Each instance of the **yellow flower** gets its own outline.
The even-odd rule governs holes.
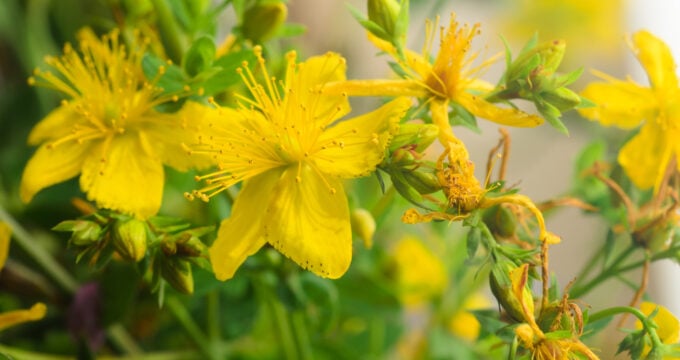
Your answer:
[[[178,114],[166,114],[155,111],[153,107],[172,99],[173,95],[161,95],[162,89],[144,79],[141,66],[144,46],[128,49],[120,43],[118,30],[98,39],[90,29],[79,32],[80,53],[67,44],[64,48],[64,55],[60,58],[49,57],[45,60],[57,73],[37,70],[28,82],[60,91],[69,98],[37,124],[30,134],[28,143],[40,146],[25,168],[22,179],[20,193],[22,200],[28,202],[42,189],[80,175],[80,187],[99,207],[111,209],[145,218],[156,214],[161,204],[164,180],[164,164],[180,170],[187,170],[192,167],[209,165],[206,158],[189,156],[180,144],[196,142],[191,130],[201,118],[202,106],[188,102]]]
[[[435,255],[418,239],[412,236],[408,236],[398,242],[394,250],[393,259],[396,272],[396,279],[400,297],[405,305],[416,305],[421,304],[437,296],[441,296],[446,288],[448,281],[448,277],[442,260]]]
[[[543,38],[554,39],[564,39],[577,54],[595,53],[599,56],[613,56],[617,55],[615,44],[619,37],[623,27],[623,12],[625,5],[623,0],[601,0],[597,1],[583,0],[522,0],[514,2],[510,14],[504,18],[511,20],[506,26],[509,34],[514,34],[517,38],[525,39],[537,33]]]
[[[37,303],[27,310],[17,310],[0,313],[0,331],[12,326],[20,324],[25,322],[39,320],[45,316],[46,312],[46,306],[42,303]],[[11,231],[10,227],[4,222],[0,221],[0,269],[3,268],[7,259],[9,250]]]
[[[453,334],[468,341],[473,342],[477,340],[481,329],[481,325],[475,316],[470,312],[473,310],[486,308],[490,306],[489,300],[483,295],[479,293],[474,293],[466,298],[460,310],[451,317],[448,323],[448,330]]]
[[[627,142],[619,152],[618,161],[636,186],[642,189],[653,187],[656,192],[661,184],[666,168],[673,157],[680,158],[680,110],[680,89],[675,72],[676,66],[669,49],[665,43],[647,31],[639,31],[632,36],[632,47],[639,61],[646,71],[651,86],[647,89],[631,80],[619,80],[598,72],[596,74],[607,82],[597,82],[589,84],[581,94],[596,103],[597,107],[579,109],[581,114],[588,119],[597,120],[605,126],[614,125],[626,129],[632,129],[643,123],[639,133]],[[677,169],[680,170],[680,161]]]
[[[656,332],[663,344],[677,344],[680,339],[680,323],[676,317],[666,308],[663,306],[649,302],[643,302],[640,306],[640,311],[649,317],[657,308],[658,310],[653,320],[656,325],[657,325]],[[649,345],[645,343],[645,347],[643,351],[643,356],[646,356],[651,350]],[[663,360],[673,360],[680,359],[680,357],[667,356],[663,356]],[[643,327],[642,323],[638,320],[636,323],[636,329],[642,329]]]
[[[231,216],[222,221],[217,238],[209,252],[215,276],[222,281],[231,278],[246,258],[268,243],[304,268],[324,277],[337,278],[344,274],[350,264],[352,253],[350,215],[342,179],[368,175],[382,159],[388,142],[397,129],[398,122],[410,105],[408,98],[399,98],[368,114],[342,121],[337,121],[350,110],[346,95],[324,96],[319,89],[328,81],[345,80],[345,60],[337,54],[330,53],[296,64],[296,53],[287,54],[287,67],[283,82],[274,79],[267,73],[259,46],[256,53],[265,81],[259,84],[247,68],[241,73],[253,99],[241,97],[242,105],[238,110],[223,108],[215,110],[210,136],[204,137],[194,152],[211,154],[216,159],[220,170],[201,177],[209,184],[204,188],[186,196],[206,199],[244,180],[240,193],[233,206]]]
[[[429,106],[435,118],[437,112],[442,112],[438,117],[448,119],[448,102],[452,101],[459,104],[474,115],[505,125],[524,127],[533,127],[541,124],[544,120],[537,116],[528,114],[513,108],[503,108],[489,102],[480,95],[493,89],[492,85],[477,78],[477,74],[488,66],[494,59],[484,62],[474,68],[469,66],[477,57],[477,53],[469,53],[471,41],[479,32],[479,25],[460,27],[453,14],[446,32],[442,27],[440,50],[432,65],[428,60],[430,47],[432,40],[428,38],[422,55],[409,50],[405,50],[405,60],[401,58],[393,45],[370,34],[369,39],[380,49],[393,56],[406,75],[406,79],[394,80],[356,80],[333,84],[326,89],[327,92],[342,92],[352,95],[377,95],[394,96],[401,95],[417,97],[439,105],[435,107]],[[432,23],[428,22],[427,33],[433,33]]]

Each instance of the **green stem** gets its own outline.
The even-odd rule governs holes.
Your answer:
[[[166,300],[166,305],[171,312],[182,326],[188,335],[198,347],[200,352],[208,359],[218,359],[219,357],[213,352],[209,342],[206,340],[206,336],[192,318],[185,306],[175,297],[171,297]]]
[[[156,11],[161,38],[165,47],[166,52],[170,59],[177,64],[181,64],[185,48],[185,46],[179,26],[165,0],[152,0],[152,3]]]
[[[275,296],[272,296],[270,301],[268,301],[272,312],[274,316],[274,320],[285,355],[286,353],[286,358],[290,360],[299,359],[300,357],[295,343],[294,336],[291,330],[291,326],[288,315],[283,306],[276,298]]]
[[[661,252],[654,254],[651,258],[652,262],[664,259],[676,257],[676,256],[680,250],[680,246],[670,248]],[[645,260],[641,260],[639,261],[629,264],[621,267],[617,270],[621,273],[629,271],[640,267],[644,264]]]
[[[45,273],[49,274],[63,289],[72,294],[77,290],[78,284],[74,278],[42,247],[33,240],[30,234],[0,205],[0,219],[9,225],[12,230],[14,241],[39,265],[44,269]]]
[[[295,333],[300,352],[300,359],[305,360],[313,359],[313,354],[310,342],[309,334],[307,330],[307,326],[306,319],[302,311],[295,311],[292,315],[292,323]]]
[[[208,337],[212,343],[219,343],[221,340],[220,322],[221,314],[220,316],[219,291],[211,291],[207,296],[207,325]]]
[[[614,316],[620,314],[628,313],[633,315],[639,319],[650,338],[651,339],[653,348],[657,348],[663,345],[656,331],[656,325],[654,322],[638,309],[631,307],[626,307],[622,306],[618,307],[608,308],[590,315],[588,319],[589,323],[595,322],[605,318]]]
[[[386,213],[389,207],[392,203],[395,195],[396,194],[396,190],[393,186],[389,186],[389,187],[384,194],[372,208],[371,210],[371,214],[378,224],[382,222],[382,219]]]
[[[109,336],[114,340],[116,344],[128,354],[132,356],[139,356],[143,353],[142,349],[138,346],[134,340],[130,335],[120,323],[115,324],[110,326],[107,330]]]
[[[636,246],[632,243],[630,246],[620,253],[618,257],[603,271],[597,276],[584,285],[580,287],[573,287],[569,294],[573,298],[577,298],[581,297],[590,291],[602,282],[612,277],[620,274],[621,272],[618,267],[623,260],[624,260],[635,250]]]

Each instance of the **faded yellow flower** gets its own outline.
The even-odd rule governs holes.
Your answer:
[[[0,331],[13,326],[26,322],[38,320],[42,319],[46,313],[46,306],[42,303],[35,303],[30,309],[24,310],[16,310],[0,313]],[[0,270],[3,268],[8,257],[11,233],[9,225],[4,222],[0,221]]]
[[[325,82],[345,80],[345,61],[340,55],[331,53],[311,58],[297,65],[295,52],[288,53],[286,72],[281,82],[269,76],[259,46],[255,50],[265,83],[258,83],[247,67],[240,70],[253,98],[241,97],[241,106],[237,110],[222,108],[214,110],[209,132],[194,149],[193,153],[203,153],[214,156],[220,170],[200,177],[209,185],[187,196],[205,200],[242,181],[243,186],[232,208],[230,217],[222,221],[216,240],[210,249],[210,257],[215,275],[220,280],[230,279],[246,258],[268,243],[304,268],[324,277],[337,278],[343,275],[349,266],[352,254],[350,214],[342,179],[368,175],[383,158],[388,142],[398,128],[398,122],[410,105],[408,98],[399,98],[370,113],[350,119],[340,120],[350,110],[347,96],[320,94]]]
[[[398,288],[398,294],[405,305],[416,305],[424,303],[434,298],[442,295],[448,284],[448,276],[444,265],[441,259],[434,254],[418,238],[411,236],[407,236],[398,242],[395,246],[392,259],[394,263],[396,274],[396,281]]]
[[[28,138],[29,144],[40,146],[25,168],[22,179],[20,193],[22,200],[27,203],[42,189],[80,175],[80,186],[90,200],[95,201],[99,207],[115,210],[145,218],[156,214],[161,204],[164,180],[164,163],[183,172],[193,167],[209,165],[208,159],[200,156],[190,157],[180,144],[196,142],[192,130],[202,118],[203,106],[188,102],[178,114],[158,113],[153,107],[173,99],[173,95],[162,95],[163,89],[144,79],[141,66],[145,44],[129,48],[120,43],[119,32],[115,30],[99,39],[87,28],[78,33],[80,52],[67,43],[62,58],[49,57],[45,60],[56,72],[37,70],[28,82],[59,91],[69,98],[34,127]]]
[[[606,81],[590,83],[582,92],[582,96],[596,102],[596,107],[579,109],[580,113],[586,118],[597,121],[606,126],[614,125],[626,129],[633,129],[642,124],[640,131],[621,148],[618,157],[619,162],[635,185],[642,189],[654,187],[655,193],[659,189],[666,169],[672,158],[680,159],[680,93],[680,89],[675,71],[676,65],[669,48],[664,42],[645,30],[633,34],[631,45],[639,61],[646,71],[651,87],[643,87],[630,79],[619,80],[599,72],[595,74]],[[680,170],[680,161],[677,161],[677,170]]]
[[[453,334],[468,341],[472,342],[476,341],[479,336],[481,328],[481,325],[471,310],[483,309],[491,306],[490,302],[485,296],[477,292],[465,298],[462,307],[449,319],[448,326],[448,330]]]

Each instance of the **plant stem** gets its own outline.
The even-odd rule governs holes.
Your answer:
[[[155,8],[159,25],[161,38],[166,49],[167,54],[174,63],[181,64],[185,48],[185,46],[179,26],[165,0],[152,0],[153,7]]]
[[[78,284],[74,278],[57,262],[53,258],[45,249],[37,244],[26,230],[0,205],[0,219],[8,224],[12,230],[14,241],[37,263],[46,271],[44,272],[50,275],[63,289],[72,294],[77,290]]]
[[[307,326],[306,319],[302,311],[296,311],[292,313],[292,323],[295,333],[300,352],[300,359],[306,360],[313,359],[313,355],[312,350],[310,343],[309,334],[307,330]]]
[[[268,301],[271,310],[274,316],[275,327],[277,328],[280,341],[287,359],[292,360],[298,359],[300,358],[293,334],[291,330],[291,326],[288,315],[284,308],[283,304],[280,303],[275,296],[271,296],[271,300]]]
[[[659,337],[656,331],[657,325],[643,313],[639,310],[632,307],[622,306],[618,307],[608,308],[590,315],[587,322],[591,323],[609,317],[620,314],[631,314],[638,318],[643,325],[644,329],[650,337],[654,348],[662,346],[662,342]]]
[[[570,292],[571,298],[577,298],[581,297],[590,291],[602,282],[608,279],[613,276],[619,275],[621,272],[618,267],[622,261],[623,261],[635,250],[636,246],[632,244],[621,252],[617,258],[604,270],[597,276],[584,285],[580,287],[574,287]]]
[[[211,349],[210,343],[206,340],[206,336],[192,318],[185,306],[175,297],[169,297],[166,301],[166,305],[173,315],[183,327],[187,334],[198,347],[200,352],[208,359],[218,359],[219,357]]]

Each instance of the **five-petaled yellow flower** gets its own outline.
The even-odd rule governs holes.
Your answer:
[[[41,145],[24,170],[20,193],[22,200],[28,203],[37,192],[44,188],[80,175],[80,188],[100,207],[119,211],[143,218],[155,215],[160,208],[164,181],[164,164],[185,171],[192,167],[209,165],[208,159],[200,156],[190,157],[182,147],[182,143],[195,142],[196,136],[189,130],[201,118],[202,106],[188,102],[178,114],[166,114],[155,111],[154,106],[173,99],[177,95],[162,95],[162,89],[144,79],[141,66],[145,43],[129,48],[120,43],[117,29],[99,40],[90,29],[79,31],[80,53],[67,44],[64,48],[64,55],[60,58],[49,57],[45,60],[57,73],[37,70],[28,82],[61,91],[68,99],[35,126],[27,139],[31,145]]]
[[[47,310],[45,304],[41,303],[35,303],[30,309],[22,310],[16,310],[0,313],[0,331],[13,326],[26,322],[40,320],[45,316]],[[9,250],[11,231],[10,226],[0,220],[0,270],[3,268],[7,259]]]
[[[479,33],[479,25],[460,27],[453,14],[447,30],[441,29],[440,49],[433,63],[429,61],[429,49],[432,41],[429,36],[422,55],[409,50],[405,50],[404,60],[393,45],[370,34],[369,39],[381,50],[389,54],[394,58],[405,75],[405,79],[385,80],[355,80],[332,84],[327,87],[326,92],[343,92],[350,95],[367,96],[379,95],[390,96],[412,96],[428,101],[434,122],[437,123],[437,119],[447,120],[449,100],[455,102],[476,116],[506,125],[522,127],[530,127],[540,125],[544,119],[513,108],[500,107],[484,99],[483,94],[491,91],[494,87],[476,76],[495,60],[486,61],[475,67],[469,67],[479,53],[470,53],[471,40]],[[432,23],[428,22],[428,33],[433,33]],[[442,127],[448,127],[448,120],[445,124],[436,124]]]
[[[210,249],[210,257],[215,275],[220,280],[230,279],[246,258],[268,243],[303,267],[322,277],[337,278],[345,273],[351,261],[352,251],[349,207],[341,179],[368,175],[382,159],[388,142],[398,127],[398,122],[410,105],[408,98],[399,98],[370,113],[343,121],[338,120],[350,111],[347,96],[321,94],[323,83],[345,79],[345,60],[337,54],[328,53],[297,64],[295,52],[288,53],[285,77],[281,82],[269,76],[259,49],[255,50],[265,81],[260,85],[246,66],[240,71],[253,99],[241,97],[242,104],[238,110],[223,108],[216,109],[209,136],[205,136],[193,152],[211,154],[219,165],[219,171],[200,177],[209,185],[187,196],[205,200],[237,183],[244,181],[229,218],[222,221],[216,240]]]
[[[596,102],[596,107],[580,109],[581,114],[590,120],[597,120],[604,125],[614,125],[626,129],[632,129],[643,123],[639,132],[623,146],[618,155],[618,161],[636,186],[642,189],[653,187],[658,191],[669,163],[673,157],[680,158],[680,96],[680,89],[675,71],[676,66],[669,48],[665,43],[647,31],[639,31],[632,36],[632,47],[639,61],[646,71],[651,87],[644,87],[631,80],[618,80],[602,73],[595,73],[607,82],[590,83],[583,92],[582,96]],[[677,169],[680,170],[680,161],[678,161]]]

